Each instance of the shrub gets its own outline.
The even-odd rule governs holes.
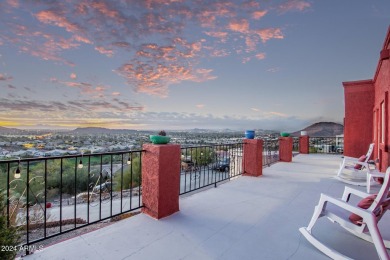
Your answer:
[[[8,228],[7,223],[6,206],[2,191],[0,193],[0,243],[0,247],[5,249],[10,248],[11,250],[5,250],[0,250],[0,259],[14,259],[17,253],[17,250],[13,250],[12,249],[17,247],[19,241],[19,237],[17,228],[10,226]]]

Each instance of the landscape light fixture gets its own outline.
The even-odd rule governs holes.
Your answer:
[[[83,163],[81,159],[80,160],[78,166],[79,169],[82,169],[83,167]]]
[[[22,176],[21,175],[20,173],[21,173],[19,165],[18,165],[14,174],[14,178],[17,179],[18,179]]]
[[[82,169],[83,168],[83,164],[82,160],[83,156],[83,152],[81,152],[82,157],[79,162],[78,167],[80,169]]]
[[[18,165],[15,171],[14,176],[15,179],[19,179],[21,177],[20,164],[20,157],[19,160]]]

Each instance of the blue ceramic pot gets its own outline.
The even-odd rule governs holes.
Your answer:
[[[255,135],[255,131],[253,130],[246,130],[245,133],[245,138],[248,139],[254,139]]]

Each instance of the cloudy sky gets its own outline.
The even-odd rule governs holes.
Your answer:
[[[280,0],[97,0],[24,0],[0,0],[0,126],[23,128],[70,128],[94,126],[125,129],[187,129],[191,128],[270,129],[290,131],[298,130],[318,121],[343,122],[344,112],[342,81],[347,81],[373,78],[382,46],[390,21],[390,0]]]

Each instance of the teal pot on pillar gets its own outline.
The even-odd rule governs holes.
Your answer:
[[[283,137],[289,137],[290,135],[290,134],[286,132],[282,132],[279,134]]]
[[[165,144],[169,143],[170,139],[171,138],[167,136],[155,135],[150,135],[150,141],[154,144]]]

